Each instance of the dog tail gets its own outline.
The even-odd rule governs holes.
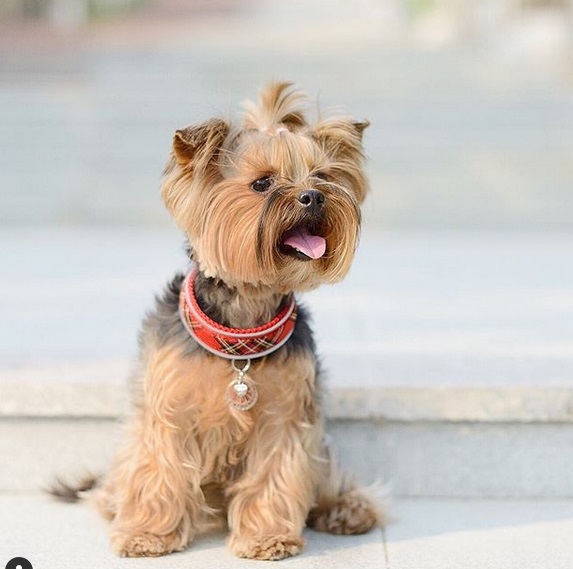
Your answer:
[[[46,489],[47,493],[59,501],[69,503],[74,503],[78,501],[82,498],[81,494],[97,487],[100,480],[100,476],[87,475],[86,476],[77,480],[73,483],[66,482],[60,478],[56,478],[49,488]]]

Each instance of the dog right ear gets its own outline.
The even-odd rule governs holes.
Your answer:
[[[164,170],[161,188],[162,197],[168,209],[180,224],[184,223],[189,211],[190,183],[200,187],[205,186],[207,179],[216,180],[221,177],[217,165],[220,151],[229,130],[228,124],[220,119],[212,119],[204,123],[177,130],[173,138],[172,151]]]
[[[217,155],[219,150],[229,131],[229,127],[227,123],[220,119],[212,119],[204,123],[197,125],[187,127],[176,131],[173,140],[173,154],[176,160],[181,167],[186,167],[191,166],[193,170],[202,171],[212,159]]]

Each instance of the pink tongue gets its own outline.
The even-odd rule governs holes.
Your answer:
[[[287,232],[284,243],[313,259],[317,259],[323,256],[326,250],[326,243],[325,239],[319,236],[310,234],[306,228],[297,228]]]

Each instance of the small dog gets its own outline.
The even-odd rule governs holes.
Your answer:
[[[338,471],[325,439],[319,364],[306,310],[295,301],[294,293],[341,280],[350,268],[360,231],[360,206],[368,190],[363,166],[362,133],[369,123],[334,117],[309,124],[305,116],[306,96],[287,83],[273,83],[263,91],[258,104],[248,103],[241,128],[218,118],[176,131],[162,186],[163,201],[187,237],[193,267],[189,274],[176,276],[143,323],[140,339],[140,361],[132,385],[133,413],[128,424],[129,438],[102,482],[53,490],[59,497],[77,498],[79,491],[96,485],[94,501],[111,523],[111,543],[120,556],[157,556],[185,549],[197,533],[213,526],[213,518],[226,518],[230,530],[229,547],[239,557],[269,560],[286,558],[302,551],[304,526],[336,534],[362,534],[381,522],[375,502]]]

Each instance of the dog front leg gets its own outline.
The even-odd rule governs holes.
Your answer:
[[[245,474],[229,489],[230,498],[228,516],[231,533],[228,547],[239,557],[267,560],[277,560],[298,554],[304,546],[302,532],[307,514],[313,502],[313,491],[319,467],[317,463],[318,447],[316,439],[320,437],[314,427],[283,429],[261,428],[248,455]]]
[[[142,380],[141,398],[137,403],[137,410],[130,426],[130,437],[104,485],[109,509],[114,511],[111,533],[112,546],[120,556],[157,556],[184,549],[194,536],[205,502],[200,486],[201,469],[199,451],[185,414],[185,404],[191,384],[183,359],[177,350],[168,348],[148,353],[146,369]]]
[[[184,454],[182,434],[171,426],[165,425],[152,418],[142,417],[137,423],[129,444],[120,457],[104,486],[104,491],[111,493],[115,504],[115,514],[111,528],[111,541],[113,549],[122,557],[157,556],[184,549],[193,537],[194,520],[193,511],[197,512],[202,496],[198,483],[193,485],[190,469],[184,466],[182,458]]]

